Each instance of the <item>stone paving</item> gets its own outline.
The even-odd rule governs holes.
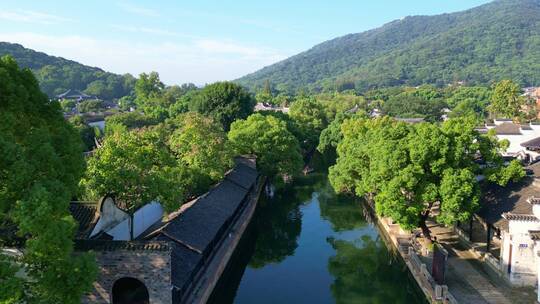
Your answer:
[[[499,303],[503,304],[510,303],[536,303],[536,295],[533,288],[513,288],[502,278],[490,273],[472,251],[460,242],[458,237],[451,228],[442,227],[430,222],[430,227],[433,236],[437,236],[437,241],[442,244],[449,253],[448,260],[446,277],[446,283],[453,296],[461,303],[480,303]]]

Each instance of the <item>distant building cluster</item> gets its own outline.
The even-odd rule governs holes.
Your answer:
[[[276,106],[271,104],[265,103],[257,103],[255,106],[254,110],[255,112],[260,111],[275,111],[280,112],[287,113],[289,112],[289,108],[288,107],[284,107]]]
[[[488,123],[476,129],[481,133],[486,133],[492,129],[499,140],[507,140],[509,144],[508,149],[502,153],[504,156],[517,158],[527,163],[531,163],[540,159],[540,124],[534,123],[518,124],[508,119],[497,119],[492,123]]]

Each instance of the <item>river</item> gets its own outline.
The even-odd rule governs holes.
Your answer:
[[[402,261],[387,246],[379,234],[377,227],[371,224],[360,200],[334,195],[325,174],[313,174],[298,179],[286,188],[277,191],[273,199],[261,198],[257,212],[249,229],[237,249],[229,266],[211,298],[209,303],[236,303],[240,304],[267,303],[426,303],[421,292]]]

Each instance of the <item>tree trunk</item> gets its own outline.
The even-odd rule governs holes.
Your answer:
[[[425,212],[421,214],[420,218],[419,227],[421,228],[426,244],[431,245],[432,243],[431,233],[429,228],[428,227],[426,222],[429,216],[429,210],[426,210]]]

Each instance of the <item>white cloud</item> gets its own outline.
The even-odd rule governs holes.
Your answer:
[[[185,38],[201,38],[193,35],[184,34],[167,30],[156,28],[146,27],[130,26],[115,24],[110,26],[114,29],[126,32],[138,33],[155,35],[172,37]]]
[[[26,32],[16,33],[0,33],[0,41],[19,43],[26,47],[53,55],[71,59],[90,66],[96,66],[115,73],[130,73],[137,75],[142,72],[157,71],[164,82],[170,84],[190,82],[201,84],[222,80],[231,80],[239,77],[285,58],[286,55],[274,50],[255,46],[248,46],[232,41],[228,41],[208,39],[192,39],[184,43],[174,42],[163,42],[159,43],[138,41],[103,40],[76,35],[60,36],[44,35]]]
[[[4,10],[0,12],[0,19],[15,22],[33,23],[40,24],[51,24],[60,23],[68,21],[72,21],[71,19],[58,16],[46,13],[38,12],[34,11],[22,10],[8,11]]]
[[[117,4],[120,8],[127,12],[141,16],[146,17],[159,17],[160,15],[158,11],[126,2],[121,2]]]
[[[223,41],[208,39],[202,39],[195,42],[195,46],[206,53],[215,54],[223,53],[232,54],[237,54],[242,56],[253,57],[257,57],[262,55],[266,55],[270,52],[260,48],[246,46],[238,44],[228,41]]]

